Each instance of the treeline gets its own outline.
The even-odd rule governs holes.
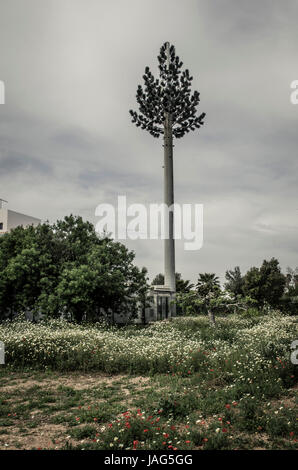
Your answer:
[[[262,313],[268,313],[273,310],[278,310],[286,314],[294,315],[298,313],[298,268],[294,269],[288,268],[286,274],[282,273],[277,259],[273,258],[269,261],[264,260],[261,266],[250,268],[245,275],[242,275],[239,267],[226,271],[224,286],[220,286],[219,278],[213,273],[200,273],[196,285],[182,279],[180,274],[176,272],[177,300],[178,310],[181,314],[194,315],[200,313],[208,314],[212,323],[215,323],[215,313],[223,311],[226,313],[231,311],[235,312],[248,311]],[[154,280],[152,284],[159,284],[164,279],[160,273]]]
[[[19,227],[0,237],[0,319],[13,318],[20,313],[26,313],[34,319],[40,318],[40,314],[50,317],[64,317],[79,322],[83,320],[96,321],[104,317],[114,322],[116,315],[125,316],[125,321],[136,317],[141,309],[143,321],[145,321],[145,308],[149,305],[147,296],[149,288],[146,268],[140,269],[134,265],[134,252],[130,251],[122,244],[105,237],[99,237],[91,223],[71,215],[53,224],[46,223],[26,228]],[[239,312],[254,309],[262,313],[277,309],[287,314],[296,314],[298,310],[298,269],[288,269],[286,275],[281,272],[278,260],[274,258],[257,267],[253,267],[243,276],[239,267],[226,272],[226,283],[222,287],[216,274],[200,273],[196,285],[187,280],[183,280],[180,273],[176,273],[177,302],[177,310],[180,314],[195,315],[199,313],[208,314],[212,323],[215,323],[215,314],[219,312]],[[158,274],[152,284],[164,284],[163,274]]]
[[[123,315],[129,312],[132,317],[137,314],[139,304],[144,301],[144,296],[148,288],[146,269],[140,269],[133,264],[134,254],[123,245],[108,238],[101,238],[96,234],[93,224],[71,215],[53,224],[45,223],[35,227],[19,227],[0,237],[0,319],[11,318],[18,314],[29,312],[35,318],[39,318],[40,313],[52,317],[59,317],[63,315],[68,318],[79,322],[83,319],[96,320],[104,316],[112,319],[115,314]]]

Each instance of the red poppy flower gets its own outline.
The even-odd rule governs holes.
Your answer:
[[[133,449],[136,450],[137,446],[139,441],[138,440],[134,440],[133,443]]]

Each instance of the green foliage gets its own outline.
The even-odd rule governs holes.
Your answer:
[[[234,270],[227,270],[225,276],[228,282],[225,285],[225,289],[233,294],[235,298],[244,294],[243,289],[244,280],[241,274],[241,272],[239,266],[235,266]]]
[[[178,312],[183,315],[188,316],[197,315],[201,310],[201,306],[199,302],[198,301],[198,296],[196,292],[192,291],[188,293],[177,293],[176,296],[176,303],[179,308]]]
[[[162,410],[164,416],[175,419],[179,418],[183,418],[189,415],[198,408],[198,397],[196,393],[191,393],[171,392],[166,395],[159,400],[158,404],[158,408]]]
[[[286,277],[286,288],[280,302],[280,307],[283,312],[293,315],[298,315],[298,267],[295,268],[295,270],[288,267]]]
[[[218,277],[215,274],[211,273],[205,273],[203,274],[199,274],[197,285],[196,284],[197,291],[200,297],[207,297],[211,295],[211,294],[216,295],[220,292],[220,285]]]
[[[284,292],[286,282],[286,278],[281,272],[278,261],[274,257],[269,261],[264,260],[262,265],[260,268],[254,267],[249,270],[244,277],[244,284],[243,289],[245,294],[248,295],[257,302],[259,308],[263,308],[267,304],[273,308],[277,307],[280,303],[281,298]]]
[[[297,320],[275,312],[271,315],[244,317],[236,314],[218,318],[216,330],[210,326],[207,317],[176,318],[171,322],[158,322],[145,327],[134,325],[123,327],[93,323],[79,325],[55,319],[34,324],[22,321],[4,322],[0,325],[0,337],[6,344],[6,366],[0,370],[0,424],[3,432],[20,425],[28,430],[47,423],[60,424],[61,434],[54,445],[60,448],[126,450],[152,449],[167,450],[197,449],[214,450],[218,449],[295,448],[298,432],[294,400],[298,375],[297,367],[289,361],[290,345],[297,332]],[[60,374],[50,369],[64,370],[75,369],[76,374]],[[97,373],[92,378],[92,370],[108,372],[109,376]],[[21,373],[12,370],[22,366],[28,368]],[[39,384],[32,386],[24,386],[26,380]],[[46,372],[36,372],[36,368],[44,368]],[[88,371],[88,377],[78,370]],[[113,378],[110,373],[119,374]],[[142,377],[134,377],[137,372]]]
[[[19,227],[0,238],[0,319],[17,313],[28,312],[58,317],[64,314],[79,322],[85,317],[90,320],[96,319],[105,314],[113,318],[113,314],[129,312],[132,317],[136,314],[139,302],[143,302],[144,294],[147,290],[146,270],[140,270],[133,264],[134,254],[123,245],[106,238],[99,238],[92,224],[72,215],[53,225],[47,223],[34,227],[25,228]]]
[[[158,58],[159,64],[159,78],[156,80],[150,71],[149,67],[145,67],[145,72],[143,76],[144,82],[144,88],[139,84],[136,97],[139,108],[139,113],[132,110],[129,111],[132,117],[132,121],[136,126],[148,131],[152,136],[157,138],[165,132],[163,126],[165,113],[169,113],[171,116],[173,135],[177,138],[181,138],[187,133],[201,127],[204,123],[205,113],[196,115],[200,100],[199,93],[197,90],[191,96],[191,82],[193,78],[189,75],[189,70],[181,71],[183,64],[176,54],[174,46],[168,43],[164,43],[161,48]],[[167,53],[167,47],[169,47],[169,56]]]
[[[241,316],[244,318],[250,318],[252,319],[260,317],[262,314],[262,313],[258,308],[254,307],[248,307],[247,309],[243,309],[241,312]]]

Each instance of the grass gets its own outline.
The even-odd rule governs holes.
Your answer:
[[[0,368],[0,449],[107,449],[111,450],[130,449],[194,450],[247,449],[297,449],[297,367],[289,361],[290,345],[297,335],[297,323],[293,317],[255,318],[242,319],[234,316],[227,319],[220,319],[216,330],[209,327],[205,318],[183,318],[151,325],[146,328],[131,327],[121,328],[67,326],[63,324],[32,327],[23,324],[2,326],[8,348],[8,363]],[[39,347],[38,354],[45,359],[37,365],[35,356],[28,345],[24,350],[19,338],[42,335],[50,329],[53,333],[43,346],[40,337],[33,342]],[[65,345],[71,339],[73,345],[81,337],[90,338],[82,346],[82,355],[86,355],[84,368],[78,357],[79,349],[75,346],[73,355],[69,354],[63,369],[61,360]],[[43,353],[48,347],[59,359],[49,361]],[[86,362],[88,349],[91,363]],[[153,351],[149,351],[150,343]]]

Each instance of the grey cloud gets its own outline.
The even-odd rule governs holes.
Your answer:
[[[33,172],[37,174],[41,174],[48,175],[52,174],[52,168],[48,163],[44,162],[37,158],[32,157],[25,154],[19,154],[11,152],[5,152],[3,157],[0,155],[0,172],[2,172],[11,176],[12,174],[28,172],[28,173]]]
[[[162,199],[163,163],[162,139],[156,140],[131,124],[128,109],[136,108],[135,94],[146,64],[156,73],[158,48],[166,40],[173,42],[179,55],[194,77],[193,86],[201,92],[201,110],[207,113],[206,123],[201,130],[174,144],[176,202],[204,203],[205,208],[204,232],[205,240],[202,251],[185,252],[181,243],[177,243],[177,270],[195,281],[199,271],[216,271],[222,278],[226,269],[239,265],[244,270],[272,255],[280,259],[283,267],[296,264],[298,218],[297,205],[297,128],[298,108],[290,104],[290,82],[298,77],[296,60],[298,33],[296,22],[298,11],[297,0],[189,0],[185,2],[169,0],[99,2],[95,0],[53,0],[47,3],[36,0],[0,0],[0,49],[1,59],[0,78],[6,82],[6,106],[0,106],[1,196],[8,200],[12,209],[53,221],[71,212],[80,214],[95,223],[94,208],[101,202],[115,202],[118,194],[127,194],[130,202],[158,202]],[[138,264],[148,266],[151,277],[163,269],[162,242],[127,240],[126,245],[135,250]]]
[[[80,128],[76,129],[63,130],[59,132],[52,137],[53,141],[61,145],[72,149],[88,151],[93,150],[94,146],[94,142],[92,141],[91,137],[82,132]]]

